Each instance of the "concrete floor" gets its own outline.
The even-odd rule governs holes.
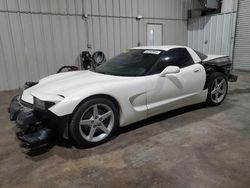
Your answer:
[[[116,137],[106,144],[90,149],[78,149],[69,142],[57,139],[54,144],[49,147],[29,152],[22,149],[15,137],[14,130],[14,124],[8,120],[7,108],[11,97],[17,92],[0,92],[0,187],[98,187],[150,187],[211,188],[250,188],[250,182],[250,73],[238,73],[239,77],[238,83],[230,84],[230,89],[227,99],[220,107],[205,107],[201,105],[197,105],[161,115],[121,129]]]

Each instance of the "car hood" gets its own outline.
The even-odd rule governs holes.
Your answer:
[[[99,87],[103,86],[108,83],[109,84],[115,82],[119,82],[123,80],[131,79],[131,77],[126,77],[107,75],[90,71],[75,71],[71,72],[61,73],[46,77],[40,80],[38,84],[32,87],[27,89],[23,91],[22,99],[27,102],[32,103],[33,101],[33,96],[35,96],[41,99],[42,100],[46,100],[49,98],[54,98],[55,101],[55,96],[62,96],[66,97],[70,95],[75,91],[77,91],[81,89],[82,88],[90,88],[98,86]]]

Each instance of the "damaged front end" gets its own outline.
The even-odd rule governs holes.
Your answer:
[[[10,115],[10,120],[15,121],[18,128],[17,137],[25,146],[32,147],[38,146],[47,143],[52,137],[54,131],[60,127],[61,129],[65,129],[61,121],[61,119],[47,109],[47,107],[43,109],[39,107],[39,103],[35,105],[36,100],[34,96],[34,105],[26,102],[21,100],[21,96],[15,96],[11,101],[8,111]],[[64,123],[68,121],[64,117]],[[51,105],[53,104],[46,103],[46,105]],[[60,130],[63,131],[65,130]]]

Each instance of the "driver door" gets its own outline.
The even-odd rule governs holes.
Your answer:
[[[202,94],[203,88],[205,84],[206,76],[205,70],[201,64],[195,63],[186,48],[176,48],[165,52],[160,59],[155,68],[155,74],[148,77],[146,86],[147,94],[147,99],[148,117],[174,109],[188,105],[197,103],[202,102],[200,95]],[[160,74],[167,66],[176,66],[180,67],[180,72],[167,74],[161,78]]]

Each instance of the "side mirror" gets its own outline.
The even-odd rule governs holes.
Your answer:
[[[163,77],[167,75],[168,74],[176,74],[180,72],[180,68],[176,66],[169,66],[165,68],[160,74],[161,77]]]

